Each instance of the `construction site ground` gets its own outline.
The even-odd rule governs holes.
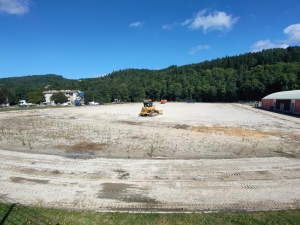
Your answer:
[[[98,106],[49,108],[0,112],[0,202],[17,202],[25,205],[47,207],[104,211],[167,212],[220,211],[243,211],[289,209],[300,208],[300,117],[282,114],[239,104],[207,103],[174,103],[160,104],[156,102],[155,107],[163,110],[163,114],[155,117],[138,117],[142,103],[102,105]]]

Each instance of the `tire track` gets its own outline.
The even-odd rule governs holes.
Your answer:
[[[20,163],[20,153],[15,158],[13,153],[7,160],[0,159],[0,196],[6,196],[6,200],[14,199],[22,204],[28,205],[59,208],[82,209],[89,209],[103,211],[149,211],[174,212],[221,211],[242,211],[287,209],[300,208],[300,194],[298,188],[300,184],[300,162],[296,159],[277,158],[222,160],[153,160],[95,159],[82,161],[67,159],[62,157],[26,154],[21,155],[27,163]],[[35,163],[28,159],[33,156],[35,157]]]

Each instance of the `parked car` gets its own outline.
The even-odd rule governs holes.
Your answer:
[[[91,101],[93,102],[89,102],[89,105],[93,106],[98,105],[100,104],[97,102]]]

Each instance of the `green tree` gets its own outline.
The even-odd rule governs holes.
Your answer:
[[[6,88],[1,88],[0,91],[0,104],[1,104],[5,103],[6,105],[7,101],[9,94],[9,90]]]
[[[237,100],[237,89],[238,89],[236,85],[236,81],[237,77],[234,70],[230,68],[229,68],[227,69],[226,70],[226,95],[227,101],[232,102]]]
[[[27,100],[28,102],[28,93],[30,92],[30,88],[28,86],[24,85],[18,85],[14,87],[14,91],[17,101],[22,100]]]
[[[202,90],[200,91],[204,94],[202,94],[203,98],[203,101],[206,102],[215,102],[217,98],[216,95],[217,95],[217,91],[215,87],[216,86],[212,86],[208,84],[206,84],[202,86]]]
[[[11,105],[17,104],[15,96],[13,92],[9,89],[5,87],[4,87],[0,89],[0,104],[4,103],[5,104],[9,103]]]
[[[173,92],[175,99],[175,101],[179,101],[181,100],[182,92],[182,85],[179,83],[175,83],[174,86]]]
[[[59,103],[63,103],[68,101],[68,99],[65,95],[64,93],[60,92],[53,94],[50,98],[50,100],[55,102],[55,104]]]
[[[138,85],[134,86],[132,86],[130,91],[130,95],[131,101],[135,102],[139,102],[146,98],[146,96],[144,88]]]
[[[149,98],[155,100],[160,100],[161,92],[162,88],[162,84],[156,81],[152,81],[151,83],[152,84],[148,86],[146,90],[147,94],[147,98]]]
[[[35,90],[28,93],[28,101],[35,104],[39,104],[40,102],[44,102],[45,100],[43,93],[43,90],[41,89],[35,89]]]
[[[126,84],[124,83],[123,83],[119,85],[119,92],[121,96],[121,100],[124,102],[126,102],[130,101],[129,95],[129,91]]]

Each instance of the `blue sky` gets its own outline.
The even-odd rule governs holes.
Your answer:
[[[174,65],[178,66],[257,51],[264,49],[300,45],[300,0],[254,0],[250,1],[238,0],[115,0],[0,0],[0,78],[31,75],[52,74],[57,74],[69,79],[93,78],[126,68],[147,69],[161,69]]]

